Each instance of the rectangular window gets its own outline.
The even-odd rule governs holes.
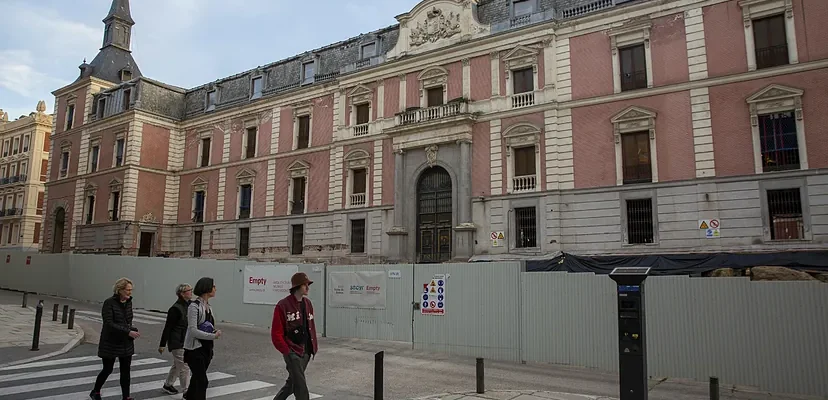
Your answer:
[[[43,192],[38,192],[38,194],[36,206],[36,215],[43,215],[44,199],[45,193]]]
[[[298,127],[297,144],[296,148],[300,149],[309,148],[310,132],[310,116],[302,116],[298,118]]]
[[[796,120],[793,112],[783,112],[765,115],[760,115],[758,118],[763,169],[764,172],[774,171],[791,170],[799,169],[800,167]]]
[[[204,222],[205,193],[204,191],[196,191],[195,194],[193,216],[192,220],[196,223],[200,223]]]
[[[314,82],[315,70],[315,62],[307,62],[302,65],[302,84],[308,84]]]
[[[40,176],[40,180],[41,182],[45,182],[47,181],[48,161],[49,160],[41,160]],[[37,173],[33,174],[36,175],[36,174]]]
[[[40,239],[41,223],[38,222],[34,224],[33,243],[39,243]]]
[[[293,179],[293,186],[292,191],[291,214],[304,214],[304,206],[306,183],[306,177],[297,177]]]
[[[533,68],[530,67],[512,71],[513,81],[513,90],[514,94],[518,94],[523,93],[534,91],[534,75]]]
[[[130,109],[131,91],[130,89],[127,89],[123,91],[123,100],[122,98],[123,103],[123,107],[124,111],[126,111]]]
[[[365,104],[360,104],[356,106],[356,125],[364,124],[369,122],[369,115],[370,107],[369,103],[363,103]]]
[[[753,22],[754,39],[755,47],[757,69],[767,68],[789,64],[788,48],[784,16],[780,14],[755,20]]]
[[[98,169],[99,149],[99,145],[94,145],[96,146],[93,146],[90,152],[90,173],[95,173]]]
[[[357,220],[351,220],[351,226],[350,245],[351,253],[365,253],[365,229],[366,231],[365,219],[359,219]]]
[[[63,151],[61,154],[60,169],[59,174],[60,172],[60,177],[66,177],[68,173],[69,159],[69,151],[67,150],[68,151]]]
[[[645,48],[643,43],[619,49],[620,60],[621,90],[626,91],[647,88],[647,78]]]
[[[118,221],[119,219],[120,195],[120,191],[115,191],[111,193],[111,201],[110,208],[109,212],[111,221]]]
[[[645,199],[636,199],[626,200],[627,224],[628,244],[645,244],[654,242],[654,229],[653,218],[652,199],[649,198]]]
[[[513,5],[514,16],[516,17],[527,14],[531,14],[533,11],[532,2],[529,0],[514,0]]]
[[[193,237],[193,257],[197,258],[201,257],[202,253],[202,238],[203,230],[195,230]]]
[[[536,165],[536,157],[535,146],[529,147],[521,147],[513,149],[514,174],[513,181],[513,191],[515,192],[535,190],[537,186]]]
[[[441,86],[439,87],[431,88],[427,89],[427,107],[432,107],[442,105],[444,104],[443,91],[443,87]]]
[[[248,184],[240,186],[239,205],[239,219],[245,219],[250,218],[251,205],[252,195],[252,185]]]
[[[366,59],[372,57],[376,55],[376,43],[368,43],[370,44],[366,44],[361,47],[362,54],[361,58]]]
[[[251,96],[252,98],[256,98],[261,97],[263,88],[263,78],[261,77],[257,77],[252,79],[252,89]]]
[[[30,137],[31,136],[27,135],[23,137],[22,152],[25,153],[29,151],[30,145]]]
[[[17,154],[19,153],[20,139],[19,137],[15,137],[13,140],[12,149],[12,154]]]
[[[3,144],[3,157],[5,157],[9,155],[10,144],[9,140],[5,140]]]
[[[75,111],[75,104],[71,104],[67,106],[66,115],[66,130],[69,130],[73,128],[74,117]]]
[[[515,208],[516,240],[515,248],[533,248],[537,247],[537,234],[536,211],[536,207],[523,207],[521,208]]]
[[[12,163],[10,167],[10,177],[14,178],[17,177],[17,164]]]
[[[25,182],[27,180],[28,170],[28,165],[26,161],[21,161],[23,162],[20,162],[19,172],[20,180],[21,182]]]
[[[771,240],[795,240],[804,239],[804,223],[800,191],[797,187],[792,189],[770,190],[767,191],[767,198]]]
[[[246,141],[245,158],[255,158],[256,154],[257,128],[252,127],[247,129],[246,137]]]
[[[650,147],[649,132],[643,130],[642,132],[628,133],[621,135],[622,145],[622,155],[623,183],[628,184],[650,182],[652,181],[652,171],[650,159]]]
[[[98,100],[97,106],[96,115],[98,119],[103,119],[105,115],[106,99],[102,98]]]
[[[121,139],[117,139],[116,143],[115,156],[115,167],[119,167],[119,166],[123,165],[124,159],[124,152],[125,142],[123,138],[119,138]]]
[[[201,147],[200,162],[199,167],[205,167],[209,166],[210,162],[211,140],[210,138],[205,138],[201,140]]]
[[[250,228],[244,227],[246,228],[239,228],[238,256],[243,257],[249,256],[249,250]]]
[[[86,224],[92,224],[93,222],[93,217],[95,202],[95,196],[93,195],[87,197],[87,203]]]
[[[291,255],[301,255],[303,252],[303,246],[304,232],[302,224],[291,225]]]
[[[213,90],[207,93],[207,99],[206,110],[209,111],[215,109],[217,98],[217,91]]]
[[[362,193],[362,194],[366,193],[367,170],[363,168],[359,169],[353,170],[353,180],[354,178],[353,187],[353,193],[357,194],[358,193]]]

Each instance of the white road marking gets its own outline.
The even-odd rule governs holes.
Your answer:
[[[88,365],[75,367],[55,369],[44,370],[32,372],[27,372],[5,375],[0,375],[0,382],[6,382],[10,381],[31,379],[54,376],[74,374],[83,372],[98,371],[103,368],[101,364],[92,364]],[[148,365],[167,362],[165,360],[154,358],[149,358],[132,361],[131,367],[139,366]],[[116,363],[115,368],[119,367],[119,363]]]
[[[85,356],[83,357],[78,357],[54,360],[34,362],[1,368],[0,367],[0,371],[17,370],[21,369],[34,368],[67,364],[78,363],[86,362],[96,360],[100,360],[100,358],[96,356]]]

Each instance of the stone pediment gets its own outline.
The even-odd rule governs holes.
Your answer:
[[[629,121],[642,120],[651,119],[656,117],[656,112],[640,107],[632,106],[625,109],[619,113],[614,116],[611,120],[612,123],[617,123]]]
[[[449,46],[468,41],[474,38],[486,35],[490,32],[490,27],[478,22],[472,7],[477,4],[478,0],[423,0],[412,8],[410,12],[402,14],[396,17],[400,24],[400,33],[396,46],[390,50],[387,57],[391,59],[411,54],[416,54]]]
[[[804,94],[802,90],[776,84],[771,84],[748,98],[746,101],[750,104],[765,101],[771,101],[796,97],[800,97]]]
[[[373,91],[368,87],[364,85],[360,84],[355,87],[348,92],[347,95],[351,100],[352,104],[367,102],[371,100],[373,96]]]

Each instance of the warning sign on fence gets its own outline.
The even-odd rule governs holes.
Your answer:
[[[421,315],[445,315],[446,297],[446,274],[435,274],[432,280],[424,285],[422,300]]]

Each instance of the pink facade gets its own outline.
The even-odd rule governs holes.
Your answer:
[[[518,117],[503,118],[501,121],[501,132],[506,136],[510,128],[516,125],[529,123],[533,125],[543,132],[544,126],[544,113],[533,113],[531,114],[525,114]],[[537,183],[544,189],[545,185],[545,157],[542,156],[544,147],[543,135],[542,134],[538,146],[541,146],[536,153],[540,166],[536,171]],[[509,177],[507,173],[508,162],[509,163],[514,161],[506,155],[508,154],[506,140],[501,140],[501,160],[503,167],[502,182],[503,188],[507,188]]]
[[[703,8],[707,60],[709,77],[730,75],[747,71],[747,58],[745,44],[745,34],[743,18],[741,8],[735,0]]]
[[[491,98],[492,90],[492,78],[490,56],[481,56],[479,57],[470,58],[470,94],[473,101],[484,100]]]
[[[147,171],[140,171],[138,182],[138,199],[135,214],[138,219],[147,214],[150,213],[159,221],[171,223],[175,221],[163,221],[166,186],[166,175]]]
[[[828,8],[823,0],[793,0],[794,14],[798,47],[798,52],[799,62],[814,61],[828,58],[828,17]]]
[[[463,94],[462,90],[463,86],[462,77],[462,62],[455,62],[443,66],[448,72],[448,82],[447,87],[446,100],[450,100],[461,97]]]
[[[650,40],[653,70],[653,85],[657,87],[685,82],[689,81],[689,73],[685,26],[684,18],[682,12],[660,18],[654,20]]]
[[[281,110],[280,121],[279,144],[279,148],[278,152],[280,153],[289,152],[292,148],[295,131],[294,110],[292,107],[282,107]]]
[[[226,220],[234,220],[239,218],[239,194],[240,187],[238,179],[238,175],[245,170],[254,173],[255,177],[253,182],[251,218],[258,218],[266,216],[267,180],[267,161],[259,161],[236,166],[228,167],[226,170],[224,199],[224,214],[223,218]]]
[[[414,107],[420,107],[420,83],[417,77],[419,72],[413,72],[407,74],[406,79],[406,101],[405,108]]]
[[[109,201],[111,190],[110,186],[113,180],[117,180],[123,182],[124,171],[117,172],[95,176],[88,179],[86,185],[93,185],[97,187],[97,191],[95,193],[96,198],[93,223],[105,223],[110,222],[109,215],[110,208]],[[85,214],[82,219],[85,223]],[[86,201],[86,197],[84,194],[84,202]],[[84,205],[84,213],[86,207]]]
[[[310,166],[307,182],[307,213],[323,212],[328,210],[328,190],[330,167],[330,151],[318,151],[309,153],[276,159],[276,171],[275,186],[274,209],[275,215],[288,215],[288,198],[292,195],[289,191],[289,167],[298,160],[306,163]]]
[[[391,117],[400,111],[399,98],[399,77],[391,77],[384,80],[384,110],[383,115],[387,117]]]
[[[678,92],[669,94],[649,97],[634,100],[600,104],[572,109],[574,171],[576,188],[611,186],[616,185],[616,165],[615,142],[613,138],[613,126],[610,120],[629,106],[643,107],[657,113],[655,127],[658,167],[658,180],[663,182],[690,179],[695,177],[695,163],[689,92]]]
[[[168,164],[169,152],[170,129],[146,123],[143,123],[141,151],[142,155],[149,155],[141,157],[141,165],[146,167],[164,170],[167,169]],[[108,145],[110,153],[114,147],[114,140],[111,145]]]
[[[195,173],[182,175],[180,179],[178,219],[178,223],[191,223],[193,215],[193,198],[194,194],[193,183],[198,179],[203,180],[207,185],[204,212],[204,222],[217,221],[218,188],[219,174],[219,169],[214,169]]]
[[[50,157],[52,161],[52,167],[49,180],[52,181],[59,179],[59,174],[61,158],[61,154],[64,148],[64,144],[69,144],[70,154],[68,169],[68,176],[73,176],[77,175],[78,167],[78,162],[80,147],[81,131],[75,131],[68,134],[62,135],[57,139],[55,139],[55,144],[52,150]]]
[[[714,149],[717,174],[723,176],[750,175],[755,173],[752,134],[749,109],[746,99],[771,84],[778,84],[804,90],[802,98],[803,116],[806,134],[806,140],[809,168],[828,168],[828,144],[821,134],[828,123],[828,99],[825,95],[828,90],[828,71],[818,70],[766,79],[762,79],[714,87],[710,88],[711,112],[714,140]]]
[[[486,196],[490,195],[492,167],[490,156],[490,147],[491,143],[490,132],[490,122],[482,122],[474,125],[472,133],[473,137],[472,144],[472,181],[471,183],[472,197],[482,196]]]
[[[75,107],[75,111],[73,121],[73,129],[82,125],[86,103],[86,87],[81,87],[72,92],[69,92],[57,98],[58,106],[55,127],[55,134],[59,134],[65,132],[66,122],[67,101],[69,96],[73,95],[77,97],[74,101]]]
[[[332,94],[313,100],[313,106],[311,147],[322,146],[328,145],[332,142],[334,122],[333,124],[334,107]]]
[[[574,37],[570,39],[570,59],[572,75],[572,99],[578,99],[609,95],[613,93],[612,58],[610,47],[610,38],[602,31]]]

